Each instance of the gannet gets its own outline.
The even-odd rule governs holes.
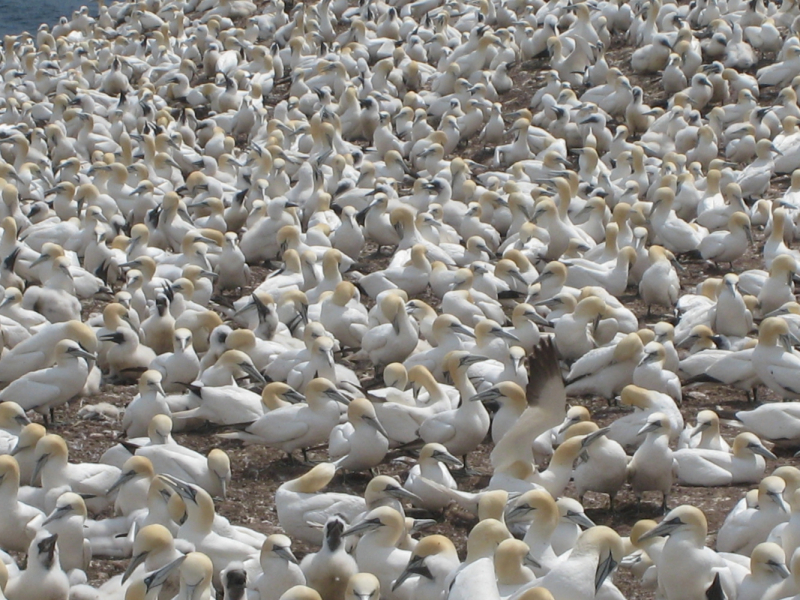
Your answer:
[[[634,370],[644,355],[644,347],[641,337],[636,333],[631,333],[626,336],[615,345],[593,349],[574,362],[566,379],[566,394],[572,396],[590,393],[600,395],[608,399],[612,399],[626,386],[632,383]]]
[[[682,402],[682,393],[680,381],[676,374],[663,368],[666,361],[666,352],[663,346],[657,342],[650,342],[645,346],[642,358],[632,373],[632,383],[639,387],[666,394],[678,403]]]
[[[262,547],[259,562],[262,572],[253,584],[254,588],[259,592],[261,600],[276,600],[289,589],[297,585],[306,585],[306,578],[299,566],[291,550],[291,541],[288,537],[281,534],[272,534],[265,541]]]
[[[467,468],[466,455],[477,447],[489,431],[490,421],[488,413],[481,402],[471,402],[470,398],[475,395],[476,391],[466,375],[469,366],[486,358],[463,351],[453,351],[447,355],[445,361],[448,371],[461,395],[461,403],[458,408],[433,415],[424,421],[419,430],[420,437],[427,443],[435,442],[443,444],[452,455],[464,457],[464,468]]]
[[[391,507],[383,506],[371,511],[358,523],[345,530],[344,536],[362,533],[354,552],[359,571],[376,574],[382,588],[392,590],[386,594],[388,598],[404,598],[401,584],[399,593],[393,585],[402,573],[409,561],[411,552],[399,549],[397,545],[405,531],[405,525],[402,515]]]
[[[86,506],[80,495],[70,492],[66,492],[59,497],[52,512],[42,522],[42,527],[50,533],[58,536],[57,544],[59,552],[61,566],[67,573],[74,569],[87,570],[92,556],[91,543],[84,536],[84,526],[87,516]]]
[[[455,600],[471,598],[473,594],[478,593],[484,598],[499,599],[500,595],[497,587],[493,556],[499,544],[503,541],[511,538],[510,533],[502,523],[494,519],[486,519],[478,523],[470,532],[467,542],[467,556],[465,562],[449,576],[450,590],[448,598]]]
[[[714,411],[704,410],[698,413],[696,419],[696,426],[691,428],[688,425],[681,434],[678,443],[678,449],[683,448],[699,448],[729,452],[730,448],[729,444],[721,437],[720,432],[719,417]]]
[[[521,495],[516,501],[510,505],[506,513],[506,520],[513,532],[527,527],[523,540],[528,545],[530,557],[538,564],[530,566],[537,576],[545,574],[557,563],[557,557],[551,543],[559,521],[559,510],[553,497],[546,490],[531,490]]]
[[[186,507],[187,517],[178,530],[178,537],[194,545],[195,550],[206,554],[210,564],[208,569],[209,583],[212,575],[211,563],[214,565],[213,574],[217,577],[222,570],[232,561],[238,560],[243,562],[256,554],[255,548],[236,539],[220,535],[213,531],[213,524],[215,512],[213,501],[208,493],[203,489],[188,483],[181,482],[169,476],[160,475],[182,498]]]
[[[84,350],[77,342],[70,340],[61,340],[55,347],[55,366],[30,372],[14,381],[0,393],[0,401],[14,401],[25,410],[34,410],[44,415],[49,415],[52,421],[55,408],[66,403],[79,395],[86,385],[92,363],[96,359],[95,355]]]
[[[796,365],[800,365],[800,359],[792,352],[785,351],[785,347],[791,347],[792,341],[787,322],[779,317],[771,317],[762,321],[759,331],[759,340],[752,354],[753,369],[761,381],[774,392],[784,398],[795,398],[800,397],[800,390],[795,382]]]
[[[300,449],[304,450],[327,441],[333,428],[338,424],[340,416],[339,403],[347,405],[349,400],[337,390],[331,382],[325,379],[318,378],[311,381],[306,388],[306,404],[299,404],[272,410],[250,423],[244,423],[244,431],[220,434],[224,438],[241,439],[247,442],[275,446],[290,454],[295,450]]]
[[[609,494],[609,507],[613,507],[616,494],[621,488],[626,480],[628,459],[622,446],[616,442],[606,437],[608,429],[597,429],[595,424],[590,425],[585,424],[574,425],[565,432],[565,438],[573,433],[580,435],[582,452],[573,473],[573,478],[581,502],[584,495],[587,491]],[[584,430],[595,430],[585,434],[578,433]]]
[[[685,485],[717,486],[739,483],[753,483],[762,477],[766,466],[764,458],[775,459],[775,455],[767,449],[753,433],[741,433],[735,438],[730,452],[718,450],[707,450],[696,448],[686,448],[675,451],[673,455],[677,465],[677,476],[679,481]]]
[[[421,508],[431,511],[441,510],[450,503],[450,498],[442,493],[437,487],[430,485],[431,480],[435,483],[455,490],[457,485],[447,469],[447,464],[461,469],[464,465],[442,445],[437,443],[429,443],[421,448],[417,464],[409,471],[403,487],[417,497],[413,502]]]
[[[141,437],[147,434],[147,430],[153,417],[158,414],[171,415],[169,405],[166,401],[166,393],[162,386],[162,374],[155,370],[147,370],[141,376],[138,383],[139,393],[126,408],[121,425],[129,438]]]
[[[634,407],[634,412],[619,418],[612,422],[609,430],[608,437],[618,442],[624,447],[638,447],[643,440],[638,434],[639,429],[646,424],[647,420],[652,413],[659,412],[665,414],[670,422],[670,441],[677,440],[684,426],[683,417],[675,402],[670,396],[634,385],[624,387],[620,395],[620,404]]]
[[[517,461],[533,463],[532,442],[543,432],[562,423],[566,414],[566,396],[555,347],[551,339],[543,339],[528,359],[528,369],[531,374],[526,391],[528,406],[520,417],[507,433],[496,445],[490,456],[494,469],[498,470]]]
[[[31,542],[28,552],[29,562],[26,570],[21,572],[19,576],[8,581],[4,591],[6,597],[10,600],[30,600],[41,597],[43,594],[58,600],[65,600],[68,596],[70,584],[66,574],[60,566],[57,544],[58,535],[41,530]]]
[[[93,352],[97,350],[97,340],[91,328],[79,321],[68,321],[64,323],[56,323],[45,326],[29,339],[17,345],[0,359],[0,380],[8,382],[15,380],[32,371],[47,368],[55,362],[54,350],[58,342],[64,339],[70,339],[76,341],[88,352]]]
[[[423,600],[430,600],[441,597],[446,590],[445,583],[448,577],[460,564],[456,550],[449,538],[439,535],[432,535],[421,539],[412,552],[410,559],[404,570],[396,580],[394,585],[401,586],[410,576],[419,575],[413,588],[414,597]]]
[[[279,522],[286,533],[292,538],[319,545],[323,539],[323,533],[318,526],[325,525],[329,516],[340,514],[349,520],[365,511],[366,503],[362,497],[339,493],[327,493],[321,491],[331,480],[335,474],[335,467],[330,463],[321,463],[299,478],[286,482],[279,487],[275,495],[275,502]]]
[[[25,552],[36,534],[32,521],[37,518],[40,522],[44,515],[41,510],[18,501],[17,496],[19,489],[20,478],[19,467],[15,458],[11,456],[3,455],[0,459],[0,494],[7,509],[0,516],[0,547],[8,551]]]
[[[342,536],[346,523],[341,517],[332,514],[323,525],[324,537],[320,536],[322,541],[322,548],[317,552],[306,555],[300,565],[309,587],[328,598],[343,598],[350,578],[358,572],[356,561],[346,550]],[[287,593],[297,588],[291,588]]]
[[[628,465],[628,480],[631,484],[637,497],[637,502],[640,502],[644,491],[660,491],[662,495],[662,510],[666,513],[668,498],[677,467],[673,454],[668,445],[669,441],[670,423],[663,413],[657,412],[649,415],[645,425],[639,430],[638,435],[646,435],[645,440],[636,452]]]
[[[765,541],[775,527],[789,520],[788,507],[783,497],[783,493],[786,487],[786,483],[781,477],[769,476],[761,480],[758,487],[758,509],[748,509],[740,513],[729,515],[718,532],[717,543],[717,551],[722,552],[731,552],[747,556],[752,554],[756,546]]]
[[[707,527],[705,515],[695,507],[684,505],[671,510],[656,527],[640,537],[640,541],[656,536],[669,536],[659,557],[656,564],[658,571],[658,586],[667,599],[680,598],[703,600],[706,596],[706,591],[717,575],[726,595],[735,595],[737,583],[743,576],[743,567],[736,568],[713,551],[705,546]]]
[[[207,457],[180,445],[179,444],[149,444],[136,449],[136,455],[148,458],[151,462],[155,471],[160,474],[169,475],[179,479],[183,482],[197,485],[211,495],[221,498],[225,498],[231,477],[231,468],[229,456],[221,449],[215,448],[210,451]]]
[[[347,471],[358,471],[370,469],[381,463],[389,448],[388,435],[377,418],[373,404],[363,398],[356,398],[347,406],[347,415],[348,423],[334,427],[330,434],[328,446],[329,459],[339,469]]]
[[[769,542],[764,542],[756,546],[752,551],[750,565],[750,574],[743,579],[737,591],[737,597],[741,600],[756,600],[764,597],[789,577],[790,573],[786,565],[785,553],[779,545]]]
[[[599,592],[604,585],[611,587],[606,593],[620,594],[608,579],[622,559],[624,552],[622,542],[618,534],[608,527],[599,526],[588,529],[582,533],[566,559],[528,587],[542,587],[550,591],[555,600],[563,599],[594,598]],[[516,600],[521,594],[511,596]]]
[[[47,434],[36,443],[34,456],[35,464],[31,480],[35,481],[40,473],[42,478],[41,483],[40,507],[48,512],[52,511],[60,494],[69,490],[79,493],[89,494],[93,497],[87,500],[87,507],[94,512],[99,512],[110,505],[110,501],[106,496],[107,491],[120,475],[120,470],[113,466],[91,463],[72,464],[68,462],[68,451],[66,443],[62,437],[52,434]]]

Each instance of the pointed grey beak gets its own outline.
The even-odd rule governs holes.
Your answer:
[[[149,590],[162,585],[167,579],[172,571],[179,567],[182,564],[186,557],[182,555],[181,557],[147,576],[144,580],[147,589]],[[192,594],[187,596],[191,598]]]
[[[244,362],[239,365],[242,370],[247,374],[263,385],[267,383],[265,378],[263,376],[251,363]]]
[[[125,583],[130,577],[139,565],[143,563],[146,559],[149,552],[143,552],[132,557],[132,558],[127,568],[122,577],[121,583]]]
[[[342,533],[342,536],[345,537],[357,534],[374,530],[382,526],[382,524],[378,518],[363,521],[349,528]]]
[[[34,483],[37,479],[43,467],[46,463],[49,457],[49,454],[45,454],[40,457],[35,464],[33,472],[31,478],[31,483]]]
[[[663,521],[654,528],[640,537],[639,540],[642,541],[655,537],[664,536],[668,536],[680,526],[684,523],[677,517],[667,521]]]
[[[280,557],[289,562],[293,563],[298,564],[297,560],[289,547],[275,546],[277,547],[273,547],[273,552]]]
[[[750,443],[747,447],[754,453],[773,460],[777,458],[774,454],[761,444]]]
[[[463,463],[457,458],[448,452],[437,451],[433,453],[432,457],[441,462],[452,466],[458,469],[463,468]]]
[[[784,563],[779,563],[770,559],[766,564],[770,569],[778,575],[782,579],[787,579],[791,574],[790,572]]]
[[[72,511],[72,505],[66,505],[57,508],[42,522],[42,526],[45,526],[50,523],[54,521],[58,520],[64,517]]]
[[[598,564],[595,575],[595,593],[597,593],[604,582],[611,574],[617,566],[617,562],[613,558],[610,552],[609,552],[608,556]]]
[[[591,528],[597,525],[583,513],[572,511],[568,511],[566,517],[571,521],[576,524],[585,529]]]
[[[421,502],[421,498],[415,494],[398,485],[398,486],[386,489],[385,491],[388,495],[393,497],[397,499],[407,499],[413,502]]]
[[[378,420],[379,419],[369,416],[362,416],[362,420],[368,425],[373,428],[386,438],[389,439],[389,437],[387,433],[383,427]]]
[[[656,431],[661,427],[661,423],[658,421],[654,421],[656,422],[648,423],[637,432],[637,435],[644,435],[650,432]]]
[[[129,470],[128,472],[121,474],[119,478],[113,483],[111,487],[107,490],[106,495],[110,494],[114,491],[119,488],[127,482],[134,478],[137,473],[133,470]]]

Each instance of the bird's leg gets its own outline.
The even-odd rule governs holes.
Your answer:
[[[480,476],[481,474],[480,472],[473,469],[469,467],[467,461],[468,455],[464,454],[462,458],[463,460],[463,468],[457,471],[457,472],[462,474],[467,477]]]
[[[662,514],[666,514],[668,511],[668,504],[667,506],[668,500],[668,494],[663,494],[662,504],[661,506]]]

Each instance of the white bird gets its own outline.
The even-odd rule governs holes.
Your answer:
[[[319,545],[323,539],[323,533],[319,526],[327,523],[329,517],[340,514],[349,522],[366,510],[366,502],[362,497],[340,493],[322,492],[323,488],[328,485],[335,474],[335,466],[330,463],[321,463],[300,477],[282,484],[275,493],[275,503],[279,522],[283,530],[292,538]]]
[[[597,597],[604,585],[619,593],[608,578],[622,560],[624,553],[623,544],[618,534],[608,527],[599,526],[588,529],[581,534],[567,557],[544,576],[536,580],[531,586],[546,588],[552,595],[554,600],[587,599]],[[517,600],[521,594],[510,596]]]
[[[43,530],[38,532],[36,536],[30,543],[27,568],[16,577],[8,581],[4,590],[5,596],[9,600],[31,600],[44,596],[60,600],[67,599],[70,587],[68,578],[60,565],[57,543],[58,535]]]
[[[645,440],[635,453],[628,466],[628,481],[630,482],[639,503],[645,491],[658,491],[662,493],[662,510],[666,513],[668,499],[677,467],[673,454],[668,445],[669,441],[670,423],[666,416],[662,413],[656,412],[648,416],[645,426],[639,430],[638,435],[646,435]]]
[[[342,536],[347,524],[343,518],[334,513],[329,516],[323,525],[324,535],[321,548],[318,552],[307,554],[303,559],[300,565],[308,585],[326,598],[344,598],[344,593],[351,577],[356,574],[359,570],[355,559],[346,550]]]
[[[758,487],[758,509],[748,509],[737,514],[729,514],[718,533],[717,542],[717,551],[722,552],[728,552],[741,554],[747,556],[751,555],[757,545],[765,541],[776,526],[789,520],[788,508],[782,494],[786,487],[786,483],[781,477],[769,476],[761,480]]]
[[[747,567],[736,566],[726,561],[715,552],[704,545],[707,532],[707,521],[701,510],[691,506],[683,505],[674,509],[665,516],[659,525],[640,537],[640,541],[657,536],[669,536],[656,563],[659,588],[668,600],[679,599],[704,600],[708,589],[717,576],[726,596],[735,597],[737,584],[743,577]]]
[[[467,468],[466,454],[476,449],[489,431],[490,419],[487,411],[481,402],[470,402],[471,397],[477,394],[466,374],[469,366],[486,358],[473,355],[465,351],[453,351],[446,356],[445,365],[461,396],[461,402],[458,408],[433,415],[423,422],[419,431],[420,437],[427,443],[435,442],[443,444],[452,455],[464,457],[464,468]]]
[[[340,413],[339,404],[349,404],[349,399],[336,389],[329,380],[318,378],[311,381],[306,388],[306,403],[283,407],[268,412],[254,421],[242,424],[243,430],[230,433],[219,434],[222,438],[241,439],[248,443],[262,444],[279,448],[290,455],[297,449],[305,450],[310,447],[326,442],[335,426],[339,423]]]
[[[348,423],[334,427],[330,434],[328,446],[329,459],[339,469],[347,471],[359,471],[371,469],[381,463],[387,452],[389,446],[388,435],[377,418],[373,404],[363,398],[356,398],[347,406],[347,413]]]
[[[677,464],[677,478],[683,485],[717,486],[744,483],[754,483],[762,477],[766,467],[765,458],[775,459],[775,455],[767,449],[753,433],[742,433],[735,438],[730,452],[692,448],[686,448],[675,451],[673,455]]]
[[[414,504],[419,507],[431,511],[441,510],[450,503],[450,498],[442,494],[438,487],[434,486],[430,482],[453,489],[457,489],[457,485],[446,465],[462,468],[463,464],[442,445],[437,443],[428,443],[421,449],[417,463],[409,472],[403,487],[416,496]]]

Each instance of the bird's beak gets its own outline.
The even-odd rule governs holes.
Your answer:
[[[342,536],[345,537],[374,530],[382,526],[382,524],[379,519],[369,519],[361,522],[349,528],[342,533]]]
[[[57,508],[42,522],[42,526],[45,526],[50,523],[54,521],[62,518],[72,511],[72,505],[66,505]]]
[[[158,570],[150,574],[144,581],[147,588],[149,590],[162,585],[167,579],[172,571],[179,567],[182,564],[186,557],[182,556]],[[193,597],[193,590],[187,597]],[[193,586],[186,586],[193,588],[197,585]]]
[[[289,562],[297,564],[297,560],[289,547],[279,547],[273,547],[273,552],[280,557]]]
[[[373,428],[386,438],[389,439],[389,437],[387,433],[383,427],[380,423],[377,418],[369,416],[362,416],[362,420],[368,425]]]
[[[639,541],[643,541],[655,537],[664,536],[668,536],[684,523],[677,517],[676,517],[667,521],[663,521],[653,529],[641,536],[640,535]]]
[[[143,563],[146,559],[149,552],[142,552],[132,557],[130,562],[127,568],[122,577],[121,583],[125,583],[130,577],[139,565]]]
[[[773,453],[761,444],[752,443],[748,444],[748,448],[754,453],[773,460],[777,458]]]
[[[129,470],[128,472],[121,474],[119,478],[113,483],[111,487],[107,490],[106,495],[108,495],[132,479],[137,473],[133,470]]]
[[[613,558],[611,551],[606,558],[598,564],[595,575],[595,592],[597,593],[604,582],[617,566],[617,562]]]

